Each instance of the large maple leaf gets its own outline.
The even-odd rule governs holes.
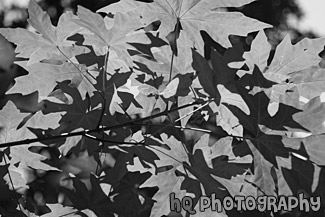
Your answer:
[[[135,10],[141,13],[143,23],[147,25],[157,20],[161,20],[161,24],[158,30],[162,37],[172,38],[171,32],[175,34],[181,30],[181,34],[186,34],[200,52],[203,52],[203,41],[198,30],[206,31],[213,39],[225,47],[230,47],[231,45],[227,37],[232,34],[244,36],[251,32],[270,27],[272,26],[247,17],[238,12],[230,12],[232,13],[217,10],[228,7],[240,7],[255,0],[226,1],[194,0],[184,0],[180,1],[176,0],[156,0],[151,3],[146,3],[136,2],[132,0],[124,0],[99,10],[99,12],[114,13],[121,11],[125,13],[129,11],[133,11]]]
[[[94,80],[87,74],[85,68],[79,65],[66,62],[60,65],[44,63],[35,63],[29,66],[27,61],[20,61],[16,63],[27,70],[30,74],[16,78],[16,82],[14,86],[7,92],[8,94],[17,93],[31,93],[37,91],[39,95],[40,99],[47,98],[53,91],[58,82],[69,81],[71,86],[77,87],[83,96],[87,92],[91,93],[94,89],[90,82]]]
[[[281,98],[285,95],[287,91],[297,91],[302,101],[306,102],[319,95],[325,91],[325,87],[323,83],[325,79],[325,70],[318,65],[322,59],[318,54],[324,49],[325,43],[325,38],[310,39],[306,38],[296,44],[292,45],[290,39],[289,35],[285,37],[283,41],[277,46],[274,56],[269,65],[267,62],[271,51],[271,47],[264,32],[260,31],[252,43],[250,51],[244,53],[243,57],[246,61],[246,63],[249,68],[249,72],[245,71],[240,71],[240,73],[250,73],[254,70],[254,65],[257,65],[267,79],[276,83],[271,87],[263,89],[270,98],[270,103],[277,103],[282,102]]]
[[[169,81],[170,74],[172,79],[176,74],[184,74],[193,71],[192,64],[192,59],[190,55],[187,55],[191,52],[192,42],[185,34],[181,34],[179,40],[183,42],[178,45],[178,55],[173,57],[173,53],[168,44],[165,45],[158,48],[152,49],[152,58],[150,59],[143,56],[137,55],[133,56],[133,59],[138,66],[139,70],[150,74],[154,72],[159,75],[163,76],[165,84]],[[144,69],[150,69],[149,73]],[[143,63],[146,67],[144,68]]]
[[[26,128],[31,126],[24,126],[18,129],[18,127],[21,121],[26,115],[21,113],[20,112],[13,103],[9,101],[6,105],[0,112],[0,143],[3,144],[10,142],[26,139],[34,137],[32,133]],[[36,153],[30,151],[29,149],[32,145],[21,145],[17,146],[9,147],[10,153],[10,158],[11,156],[10,163],[13,164],[17,164],[17,167],[22,168],[26,168],[30,167],[35,169],[50,170],[56,170],[56,168],[49,166],[41,161],[48,159],[46,157]],[[42,144],[38,143],[33,144],[39,146],[44,146]],[[33,120],[30,124],[34,124]]]
[[[0,28],[0,34],[5,36],[7,40],[16,44],[17,46],[15,51],[18,53],[17,57],[28,58],[29,60],[27,66],[42,60],[51,59],[66,60],[67,57],[70,58],[77,54],[85,53],[86,48],[75,46],[70,42],[65,39],[80,31],[82,28],[71,21],[75,16],[70,12],[65,13],[60,17],[57,28],[51,24],[50,16],[47,13],[43,12],[39,5],[33,0],[31,0],[29,4],[28,11],[30,17],[28,21],[31,25],[39,34],[31,32],[21,28],[11,29],[13,28]]]
[[[140,28],[142,25],[139,17],[131,16],[134,14],[125,14],[117,13],[114,17],[114,19],[109,18],[103,19],[101,15],[94,13],[87,9],[82,7],[78,7],[78,13],[77,11],[78,19],[72,20],[77,24],[83,27],[90,32],[83,34],[84,39],[83,44],[93,46],[96,53],[104,55],[109,51],[109,60],[116,61],[115,55],[120,59],[124,61],[128,66],[132,66],[133,64],[132,60],[127,50],[133,48],[126,42],[135,42],[139,43],[144,42],[149,42],[147,36],[142,32],[135,31]]]
[[[53,90],[57,81],[70,80],[74,86],[79,86],[82,93],[87,92],[91,87],[90,83],[84,84],[84,76],[88,76],[85,68],[80,66],[77,62],[72,62],[73,57],[84,53],[88,51],[87,47],[75,46],[73,41],[68,41],[67,38],[81,31],[83,29],[71,20],[77,17],[70,12],[65,13],[60,17],[57,28],[52,25],[49,15],[42,11],[41,7],[33,0],[29,4],[28,11],[30,16],[28,21],[37,33],[32,32],[25,29],[19,28],[14,29],[10,28],[0,28],[0,34],[4,35],[8,40],[16,44],[17,57],[27,58],[27,61],[19,61],[16,63],[29,72],[28,75],[17,78],[16,85],[7,93],[30,93],[35,91],[39,91],[39,97],[47,97]]]

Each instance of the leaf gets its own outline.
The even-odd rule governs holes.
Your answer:
[[[303,106],[301,107],[302,111],[298,113],[293,115],[293,119],[296,121],[305,129],[310,133],[314,135],[320,135],[324,133],[325,133],[325,115],[323,111],[324,111],[325,107],[325,103],[321,101],[319,97],[315,97],[315,98],[311,100]]]
[[[162,141],[169,147],[169,150],[166,150],[166,148],[157,148],[165,154],[159,154],[155,151],[158,155],[160,159],[160,161],[156,163],[158,167],[166,166],[168,165],[181,166],[179,162],[184,162],[188,161],[187,153],[182,143],[173,136],[172,136],[168,138],[166,134],[161,134]],[[178,162],[174,160],[172,160],[177,158]]]
[[[202,86],[205,92],[209,94],[210,97],[215,98],[215,99],[218,105],[219,104],[221,96],[216,87],[216,83],[214,74],[212,70],[204,57],[203,57],[197,52],[193,49],[192,50],[192,54],[193,62],[192,67],[197,71],[197,75]]]
[[[25,115],[21,114],[12,102],[9,101],[6,105],[0,112],[0,143],[3,144],[10,142],[32,138],[33,138],[33,134],[27,129],[27,125],[17,130],[18,125],[22,120]],[[57,170],[57,169],[42,162],[42,161],[47,159],[47,157],[30,151],[29,148],[32,145],[22,145],[10,147],[10,163],[15,164],[19,163],[19,167],[21,168],[25,167],[26,168],[30,167],[36,169],[41,169],[46,171],[49,170]],[[40,143],[36,143],[37,145],[41,145]]]
[[[74,190],[67,189],[63,188],[63,192],[66,194],[73,204],[76,209],[81,210],[89,209],[93,211],[97,216],[110,216],[108,217],[114,216],[113,211],[114,213],[114,208],[112,207],[112,203],[108,196],[104,193],[101,187],[98,178],[93,175],[92,173],[90,177],[91,187],[89,191],[86,186],[83,182],[76,178],[72,178]]]
[[[322,51],[325,44],[324,38],[312,39],[306,38],[294,45],[291,44],[289,36],[286,36],[284,40],[277,46],[276,51],[270,65],[266,67],[266,65],[270,51],[270,46],[264,33],[263,32],[259,32],[252,44],[250,52],[246,52],[243,57],[246,59],[246,63],[249,67],[251,71],[256,64],[267,79],[276,83],[278,83],[269,88],[262,89],[270,98],[269,113],[275,114],[279,106],[279,102],[283,102],[284,95],[289,91],[298,91],[300,98],[308,101],[325,91],[322,84],[324,77],[323,69],[317,65],[322,61],[318,54]],[[244,71],[240,71],[240,73],[248,73]]]
[[[41,216],[43,217],[49,217],[66,216],[76,216],[73,213],[77,212],[75,211],[77,210],[72,207],[68,206],[64,206],[61,204],[58,203],[54,204],[46,204],[48,208],[49,206],[50,210],[52,211],[44,215]]]
[[[205,133],[194,146],[194,152],[198,150],[202,151],[208,166],[213,169],[212,177],[226,187],[229,192],[232,196],[245,193],[250,196],[253,189],[255,194],[256,189],[251,186],[246,184],[244,180],[247,178],[247,172],[251,166],[252,160],[251,156],[247,155],[243,157],[235,156],[232,145],[234,139],[230,137],[225,137],[220,139],[213,144],[209,144],[209,135]],[[241,190],[244,189],[244,191]]]
[[[213,168],[213,169],[208,166],[201,149],[199,149],[195,151],[193,155],[189,155],[189,160],[190,164],[189,164],[185,162],[184,165],[185,167],[188,171],[189,172],[194,175],[197,180],[202,184],[205,192],[205,195],[210,196],[212,195],[210,194],[216,194],[218,198],[222,199],[229,194],[228,190],[224,188],[222,184],[212,177],[212,175],[217,175],[218,171]]]
[[[298,98],[294,100],[302,103],[306,103],[310,100],[321,95],[321,93],[325,92],[325,88],[323,84],[325,77],[325,70],[317,66],[312,66],[312,67],[299,71],[290,74],[290,78],[286,79],[286,81],[275,85],[270,89],[263,90],[269,95],[270,95],[271,103],[277,103],[281,102],[287,104],[291,104],[292,102],[287,96],[290,91],[290,94],[297,94]]]
[[[179,190],[182,182],[181,178],[176,176],[175,172],[176,168],[168,169],[164,169],[164,167],[160,167],[162,168],[159,172],[155,173],[148,169],[146,170],[139,161],[135,161],[133,166],[128,167],[129,171],[139,171],[143,173],[145,171],[149,171],[154,174],[144,182],[140,187],[143,188],[154,187],[158,187],[159,189],[155,194],[152,199],[156,201],[153,206],[151,212],[151,216],[159,216],[163,214],[169,214],[170,212],[169,208],[169,203],[165,202],[169,200],[169,196],[171,192],[175,193],[177,198],[181,198],[185,196],[185,191]]]
[[[312,163],[313,162],[303,160],[299,158],[292,156],[292,168],[285,168],[282,170],[283,172],[282,176],[290,183],[290,191],[295,192],[299,192],[304,191],[304,194],[312,194],[314,186],[312,185],[319,183],[319,178],[318,176],[320,168]],[[317,192],[321,192],[324,190],[318,189],[321,190]],[[322,188],[319,184],[318,185],[318,187]]]
[[[11,164],[8,168],[8,172],[3,178],[13,191],[14,190],[23,191],[29,188],[28,184],[28,180],[26,180],[26,176],[24,176],[24,172],[26,172],[27,167],[22,167],[20,164],[17,168],[15,165]]]
[[[216,9],[228,7],[239,7],[252,2],[252,0],[230,1],[215,1],[205,0],[201,1],[195,0],[178,1],[158,0],[151,3],[135,3],[131,0],[125,0],[99,10],[100,12],[111,13],[116,13],[125,5],[131,4],[142,16],[142,22],[147,25],[157,20],[161,20],[161,24],[158,30],[162,37],[167,37],[172,32],[173,32],[178,22],[182,29],[181,34],[186,34],[194,44],[201,54],[202,53],[203,45],[203,40],[202,40],[198,30],[206,31],[212,38],[225,47],[230,47],[231,45],[227,38],[231,34],[243,36],[250,32],[270,27],[269,25],[260,22],[246,17],[240,13],[236,12],[220,12]],[[130,6],[125,6],[125,10],[132,10]],[[183,43],[179,39],[178,43]]]
[[[43,99],[49,95],[53,91],[55,86],[56,86],[57,82],[70,81],[72,85],[76,87],[80,90],[81,94],[85,94],[87,92],[91,93],[94,89],[84,77],[84,76],[89,77],[86,74],[85,70],[81,67],[76,68],[75,65],[66,62],[61,65],[55,65],[44,63],[37,63],[30,65],[28,65],[27,61],[20,61],[16,63],[25,69],[30,73],[27,75],[16,78],[16,84],[7,93],[30,93],[38,91],[40,99]]]
[[[148,59],[138,55],[133,56],[133,58],[136,62],[138,66],[140,61],[141,64],[145,64],[148,69],[155,72],[159,75],[163,76],[164,83],[168,83],[170,74],[171,71],[171,78],[173,78],[177,75],[181,74],[185,74],[193,71],[192,64],[192,57],[188,53],[192,52],[193,44],[186,35],[182,34],[179,39],[184,43],[178,44],[178,56],[174,56],[172,62],[172,55],[173,55],[172,51],[168,45],[165,45],[155,49],[151,49],[153,50],[152,54],[154,59]],[[148,73],[141,68],[139,70],[143,72]]]
[[[233,93],[228,90],[222,85],[218,84],[220,85],[217,85],[218,91],[219,92],[221,96],[221,100],[220,102],[225,105],[227,105],[226,104],[235,106],[242,110],[245,114],[249,115],[250,113],[250,111],[248,107],[243,99],[240,94]]]
[[[284,146],[281,141],[281,134],[276,135],[276,131],[286,131],[286,127],[289,127],[299,129],[304,129],[300,124],[295,121],[292,117],[294,114],[299,112],[299,110],[292,107],[281,104],[280,105],[278,113],[273,117],[269,116],[269,115],[266,111],[269,101],[265,94],[261,92],[252,96],[248,95],[244,90],[239,89],[239,91],[249,107],[250,111],[250,115],[246,115],[242,112],[237,113],[238,109],[234,109],[234,107],[227,105],[228,108],[239,118],[239,122],[242,124],[247,135],[251,136],[253,139],[252,141],[254,145],[259,147],[259,149],[262,153],[266,159],[276,166],[277,164],[275,158],[277,156],[288,157],[288,151]],[[264,125],[266,127],[264,131],[263,129]],[[275,134],[272,132],[275,131]]]
[[[103,18],[98,14],[96,14],[85,8],[79,6],[77,14],[79,19],[72,20],[77,24],[89,30],[91,34],[83,34],[84,40],[83,44],[93,46],[96,54],[99,55],[99,54],[104,55],[109,51],[110,60],[112,57],[113,52],[129,66],[133,65],[131,58],[127,51],[128,46],[126,42],[147,42],[148,40],[144,33],[138,33],[134,31],[138,29],[142,26],[139,17],[132,16],[128,14],[123,14],[119,13],[115,14],[113,26],[111,28],[107,28]]]
[[[21,195],[14,190],[11,190],[10,188],[3,178],[1,178],[0,181],[0,187],[2,192],[0,195],[0,199],[1,203],[0,206],[0,213],[1,215],[12,216],[17,216],[21,215],[21,212],[20,212],[16,209],[19,204],[19,202],[16,198],[21,198]],[[4,165],[0,165],[0,177],[4,177],[8,172],[8,164]]]
[[[275,167],[261,155],[260,151],[249,141],[248,140],[248,145],[252,152],[254,159],[254,172],[253,170],[254,176],[251,178],[254,178],[250,181],[255,184],[258,188],[257,189],[257,195],[255,196],[266,195],[276,195],[275,188],[276,190],[276,184],[274,178],[271,173],[271,169]]]
[[[179,78],[177,78],[173,79],[166,87],[165,90],[160,93],[163,97],[167,99],[176,95],[177,90],[179,83]]]
[[[126,151],[130,157],[138,156],[139,161],[144,168],[153,168],[153,167],[157,168],[157,167],[155,163],[156,160],[159,160],[159,158],[156,153],[149,148],[145,145],[139,144],[135,145],[130,145],[123,147],[121,147],[121,149]],[[131,141],[139,143],[143,143],[144,140],[145,142],[145,138],[143,136],[141,131],[139,131],[132,135]],[[134,163],[132,158],[131,160],[132,164]]]
[[[45,108],[42,113],[47,114],[55,112],[66,112],[66,114],[62,116],[61,121],[60,119],[60,124],[67,124],[65,131],[69,132],[78,128],[89,129],[94,129],[96,126],[98,124],[101,112],[100,110],[90,110],[89,96],[83,100],[77,88],[71,87],[64,83],[58,83],[58,87],[65,93],[71,96],[73,101],[72,104],[55,103],[47,100],[45,100]]]
[[[0,143],[3,143],[15,141],[18,139],[21,139],[26,138],[26,134],[28,134],[25,129],[21,129],[17,131],[17,128],[19,124],[26,115],[19,112],[19,111],[14,104],[10,101],[9,101],[0,112],[0,125],[1,123],[0,131]],[[19,136],[17,135],[20,134]]]
[[[325,69],[318,66],[312,66],[312,67],[293,73],[288,80],[288,84],[287,89],[294,91],[294,87],[297,87],[297,91],[300,97],[302,97],[308,100],[311,100],[316,97],[320,96],[324,91],[325,93],[325,86],[324,88],[323,83],[325,80]],[[287,85],[282,85],[285,86]]]
[[[267,79],[275,82],[280,83],[291,77],[292,73],[308,68],[315,65],[319,63],[321,59],[318,55],[324,48],[325,42],[325,38],[311,39],[304,39],[296,44],[294,45],[291,44],[289,35],[287,35],[282,42],[278,45],[275,53],[271,63],[268,68],[264,73],[264,75]]]
[[[253,41],[251,45],[251,50],[247,52],[244,53],[243,57],[246,61],[246,63],[249,68],[250,69],[254,69],[255,65],[257,65],[259,69],[263,72],[267,69],[268,64],[267,63],[271,50],[271,45],[267,42],[267,38],[264,31],[259,31],[259,32]]]
[[[37,63],[43,60],[55,58],[56,59],[65,61],[67,57],[70,58],[78,54],[84,53],[86,49],[82,47],[75,46],[70,42],[66,41],[66,38],[81,30],[80,28],[71,21],[75,17],[72,12],[65,13],[61,16],[57,27],[54,27],[51,23],[49,15],[42,11],[42,10],[35,0],[31,0],[28,7],[28,12],[30,17],[27,21],[41,34],[33,33],[21,28],[12,29],[8,28],[1,28],[0,33],[6,37],[10,41],[17,45],[16,49],[17,57],[29,58],[27,66]]]
[[[217,50],[213,49],[211,51],[211,64],[215,81],[218,84],[227,85],[231,82],[234,81],[236,75],[237,69],[233,68],[230,67],[230,64],[235,63],[239,63],[243,62],[242,53],[243,55],[243,49],[242,45],[234,44],[233,43],[233,47],[231,47],[226,50],[222,56]]]
[[[243,128],[240,124],[239,122],[239,118],[234,115],[226,106],[230,104],[220,104],[219,108],[217,105],[210,104],[210,108],[211,108],[213,112],[217,113],[216,118],[216,122],[217,126],[220,126],[228,135],[239,136],[243,136]],[[222,133],[221,135],[217,134],[222,137]]]
[[[181,198],[185,196],[185,192],[180,189],[181,183],[182,182],[181,178],[176,176],[175,171],[176,170],[167,170],[169,171],[162,172],[155,175],[150,178],[144,183],[140,186],[143,187],[153,187],[158,186],[160,190],[156,193],[152,199],[156,201],[156,202],[153,206],[151,211],[151,215],[152,217],[157,216],[157,217],[161,215],[161,214],[165,214],[166,215],[170,213],[170,204],[165,201],[169,200],[170,193],[175,193],[177,198]]]
[[[137,85],[141,83],[136,80],[135,81],[136,75],[130,71],[123,73],[117,72],[113,75],[112,75],[110,79],[102,82],[103,77],[101,72],[97,78],[97,83],[95,84],[95,88],[105,92],[106,107],[111,115],[115,114],[115,112],[123,113],[128,112],[128,115],[139,114],[142,109],[146,110],[149,107],[153,104],[146,102],[142,108],[140,92],[138,89]],[[98,104],[102,100],[102,96],[101,96],[99,91],[95,91],[95,99],[101,99],[99,100],[95,100]],[[138,99],[141,104],[137,101]],[[103,82],[105,84],[103,87]]]
[[[47,157],[37,153],[35,153],[29,150],[30,146],[26,145],[22,146],[18,146],[12,147],[10,149],[11,155],[10,153],[11,161],[10,159],[11,164],[15,164],[19,163],[21,168],[28,168],[39,169],[45,171],[54,170],[58,170],[58,169],[47,164],[41,161],[47,160]]]

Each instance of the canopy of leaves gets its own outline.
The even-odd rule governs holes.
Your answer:
[[[79,6],[76,15],[68,11],[60,17],[57,26],[53,26],[48,15],[44,13],[35,1],[31,0],[28,8],[29,22],[35,31],[20,29],[0,28],[0,34],[16,45],[17,56],[23,58],[16,62],[29,73],[17,78],[12,88],[7,92],[5,105],[0,112],[0,173],[4,181],[0,185],[8,194],[0,199],[0,215],[7,215],[18,212],[22,214],[52,216],[73,214],[83,216],[169,216],[169,194],[173,192],[179,198],[189,194],[194,199],[193,208],[197,208],[200,197],[215,194],[218,199],[238,195],[257,197],[263,195],[282,196],[297,195],[302,191],[311,196],[318,194],[324,196],[323,181],[325,119],[323,94],[325,73],[319,53],[323,51],[325,43],[323,38],[303,40],[293,45],[287,36],[273,51],[263,30],[271,26],[236,12],[227,12],[226,7],[240,7],[254,0],[227,1],[217,0],[156,0],[150,3],[128,0],[124,0],[101,9],[98,14]],[[258,31],[248,50],[239,42],[232,41],[231,35],[245,36]],[[215,41],[208,60],[204,55],[207,45],[202,36],[202,31]],[[39,179],[51,179],[53,188],[37,200],[39,193],[44,186]],[[224,211],[220,215],[237,216],[237,211]],[[32,178],[23,172],[29,170],[38,178]],[[8,209],[3,209],[2,201],[10,205]],[[29,192],[23,196],[14,191],[24,192]],[[199,212],[193,216],[203,216]]]

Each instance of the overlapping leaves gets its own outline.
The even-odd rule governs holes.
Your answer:
[[[51,22],[49,15],[43,11],[35,1],[31,1],[29,5],[28,12],[30,17],[28,21],[30,24],[38,33],[34,33],[21,28],[11,29],[1,29],[0,33],[6,37],[10,41],[17,45],[16,52],[18,53],[17,57],[28,58],[29,60],[27,65],[31,65],[40,61],[54,58],[54,59],[66,61],[66,57],[72,57],[85,51],[85,48],[72,46],[72,43],[65,39],[81,30],[80,26],[75,25],[71,20],[76,16],[70,12],[61,16],[57,27],[54,27]]]
[[[202,52],[203,50],[203,41],[200,35],[200,30],[206,31],[215,41],[219,42],[222,46],[227,47],[231,45],[227,37],[232,34],[237,35],[245,35],[250,32],[269,27],[269,25],[260,22],[246,17],[240,13],[230,13],[222,11],[223,8],[230,7],[238,7],[252,2],[252,0],[230,1],[188,0],[177,1],[161,0],[157,0],[151,3],[143,3],[130,0],[124,0],[116,4],[104,8],[98,11],[109,13],[115,13],[121,11],[125,12],[137,10],[142,16],[142,22],[147,25],[157,20],[161,21],[161,26],[158,28],[162,38],[166,37],[171,38],[175,37],[181,30],[181,34],[186,34],[192,42],[194,46]],[[178,43],[183,43],[180,39]]]
[[[246,17],[239,13],[226,12],[225,7],[238,7],[249,3],[254,0],[227,1],[215,0],[156,0],[150,3],[124,0],[99,10],[109,15],[104,17],[79,6],[77,15],[68,12],[61,16],[57,28],[52,25],[48,15],[32,0],[29,5],[30,23],[38,33],[33,33],[20,29],[0,29],[0,33],[17,45],[17,55],[27,59],[17,63],[27,70],[28,74],[19,78],[10,93],[32,93],[39,97],[32,114],[22,114],[11,101],[0,112],[0,138],[2,143],[38,136],[43,139],[46,135],[62,135],[69,138],[51,141],[51,146],[58,149],[64,155],[84,151],[99,162],[103,154],[114,154],[115,160],[107,169],[101,161],[101,175],[96,168],[95,175],[88,175],[89,188],[75,176],[69,189],[63,190],[78,213],[83,214],[89,209],[98,216],[155,216],[168,215],[168,195],[174,191],[179,198],[189,193],[194,196],[195,206],[201,196],[216,193],[221,200],[224,196],[244,195],[296,195],[301,188],[312,194],[311,184],[322,190],[315,180],[323,178],[314,171],[325,165],[323,144],[325,129],[324,102],[318,97],[323,90],[324,71],[318,55],[324,48],[324,39],[304,40],[292,46],[288,36],[277,47],[274,56],[270,59],[271,48],[263,31],[259,32],[251,45],[250,51],[244,52],[240,45],[230,43],[229,36],[233,34],[243,36],[270,26]],[[11,185],[26,185],[26,180],[20,180],[17,171],[22,167],[46,170],[56,169],[42,162],[46,158],[29,150],[30,145],[12,147],[0,153],[2,158],[9,156],[10,166],[5,165],[0,171],[9,183],[8,172],[17,179]],[[212,48],[210,61],[203,56],[204,44],[200,31],[204,31],[225,49],[224,54]],[[213,125],[212,130],[183,128],[194,118],[207,113],[206,120]],[[201,131],[201,137],[191,145],[184,135],[184,129]],[[147,25],[158,20],[160,24],[158,30],[147,30]],[[315,169],[310,172],[303,171],[298,166]],[[68,137],[73,132],[81,132],[78,137]],[[63,213],[72,208],[58,207]],[[124,202],[132,199],[132,208]],[[302,180],[299,184],[293,182],[297,177]],[[303,133],[301,138],[294,137],[298,133]],[[159,121],[151,117],[161,117]]]

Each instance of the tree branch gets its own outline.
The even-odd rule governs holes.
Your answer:
[[[47,141],[64,139],[64,138],[76,136],[84,136],[87,134],[96,133],[125,127],[133,125],[136,123],[142,123],[149,120],[154,119],[154,118],[166,115],[172,112],[180,110],[197,104],[201,104],[203,102],[207,102],[205,101],[197,100],[193,102],[179,107],[178,107],[152,115],[142,118],[124,123],[119,124],[111,126],[101,127],[100,127],[93,129],[89,129],[68,133],[63,133],[59,135],[51,136],[47,136],[30,139],[21,140],[17,141],[9,142],[0,144],[0,148],[2,148],[20,145],[29,144],[37,142],[43,142]]]

